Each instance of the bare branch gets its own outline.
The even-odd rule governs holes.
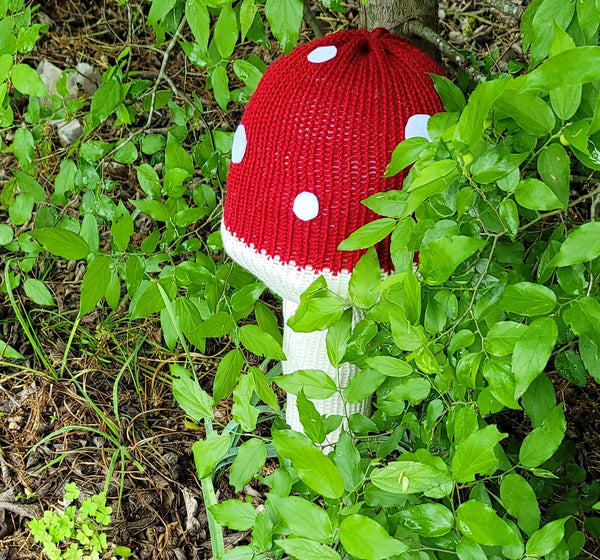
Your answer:
[[[320,23],[315,15],[311,9],[309,0],[304,0],[304,18],[306,22],[312,29],[316,37],[319,38],[323,37],[325,34]]]
[[[523,7],[509,0],[481,0],[486,4],[491,7],[492,7],[506,15],[513,17],[516,19],[520,19],[524,11]]]
[[[468,76],[476,82],[482,82],[486,80],[486,77],[474,67],[471,65],[470,60],[457,49],[451,45],[437,33],[433,30],[417,20],[411,20],[406,24],[410,33],[418,36],[426,40],[437,48],[441,52],[449,58],[456,64],[461,67]]]

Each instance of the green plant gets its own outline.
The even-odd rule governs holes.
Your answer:
[[[32,519],[29,523],[29,527],[36,542],[43,544],[43,552],[49,560],[98,560],[105,557],[109,547],[106,535],[101,529],[109,526],[111,521],[112,508],[106,506],[106,494],[102,492],[86,498],[79,506],[69,505],[62,513],[50,510],[45,511],[41,519]],[[79,498],[80,491],[74,483],[68,483],[65,487],[65,501],[70,504]],[[131,556],[131,551],[126,547],[115,547],[111,559],[116,560],[116,556],[124,558]]]

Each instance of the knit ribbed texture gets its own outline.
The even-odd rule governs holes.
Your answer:
[[[359,202],[378,191],[401,188],[403,175],[387,178],[382,177],[396,145],[403,140],[406,123],[412,115],[437,113],[442,107],[428,74],[442,72],[433,60],[405,41],[382,29],[371,32],[363,30],[338,32],[297,48],[289,56],[279,59],[267,70],[251,99],[241,121],[246,143],[240,152],[241,131],[236,134],[235,156],[229,171],[223,221],[228,231],[247,245],[300,268],[327,269],[335,273],[352,270],[362,252],[337,251],[338,244],[354,230],[377,217]],[[315,194],[319,208],[315,218],[303,222],[294,212],[294,202],[299,193]],[[334,57],[321,63],[310,62],[309,55],[317,49],[334,45],[337,51]],[[389,271],[392,267],[386,241],[379,249],[382,268]]]

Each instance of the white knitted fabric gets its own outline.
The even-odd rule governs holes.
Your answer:
[[[332,274],[324,271],[302,270],[291,264],[284,264],[269,256],[247,246],[228,231],[223,223],[221,233],[225,250],[236,262],[251,272],[267,285],[270,290],[282,297],[284,322],[283,349],[287,359],[282,362],[282,371],[286,374],[305,369],[317,369],[323,371],[335,380],[339,392],[325,400],[312,400],[317,410],[325,416],[340,415],[344,418],[344,425],[347,425],[347,418],[354,413],[368,414],[370,410],[370,397],[359,403],[346,403],[340,394],[347,386],[351,377],[357,373],[358,369],[355,365],[346,363],[337,369],[330,364],[326,349],[326,331],[318,331],[307,333],[299,333],[292,330],[287,324],[288,319],[296,313],[302,292],[320,276],[324,276],[330,289],[343,297],[347,297],[351,273]],[[295,395],[287,394],[286,419],[291,428],[299,432],[304,432],[299,416]],[[329,447],[335,444],[339,436],[339,429],[327,436],[326,443]],[[355,309],[353,317],[354,324],[362,318]]]

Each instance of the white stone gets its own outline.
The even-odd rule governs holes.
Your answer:
[[[405,128],[405,139],[416,137],[422,137],[428,140],[431,140],[427,129],[427,125],[431,115],[423,114],[415,114],[410,117],[407,122]]]
[[[240,124],[236,130],[234,134],[232,148],[231,158],[231,162],[235,164],[241,163],[244,157],[246,151],[247,145],[247,139],[244,125]]]
[[[98,70],[90,64],[83,62],[79,62],[76,67],[76,72],[74,78],[79,89],[83,90],[86,95],[92,96],[102,82],[102,78]]]
[[[316,48],[308,54],[307,58],[309,62],[316,63],[321,63],[326,62],[334,58],[337,54],[337,47],[333,45],[323,46]]]
[[[293,205],[293,212],[301,221],[309,221],[317,217],[319,210],[319,202],[317,197],[312,193],[304,191],[298,194],[295,199]]]
[[[66,123],[63,121],[55,121],[55,126],[57,126],[58,137],[63,146],[68,146],[72,144],[83,135],[84,130],[82,125],[76,118]]]

